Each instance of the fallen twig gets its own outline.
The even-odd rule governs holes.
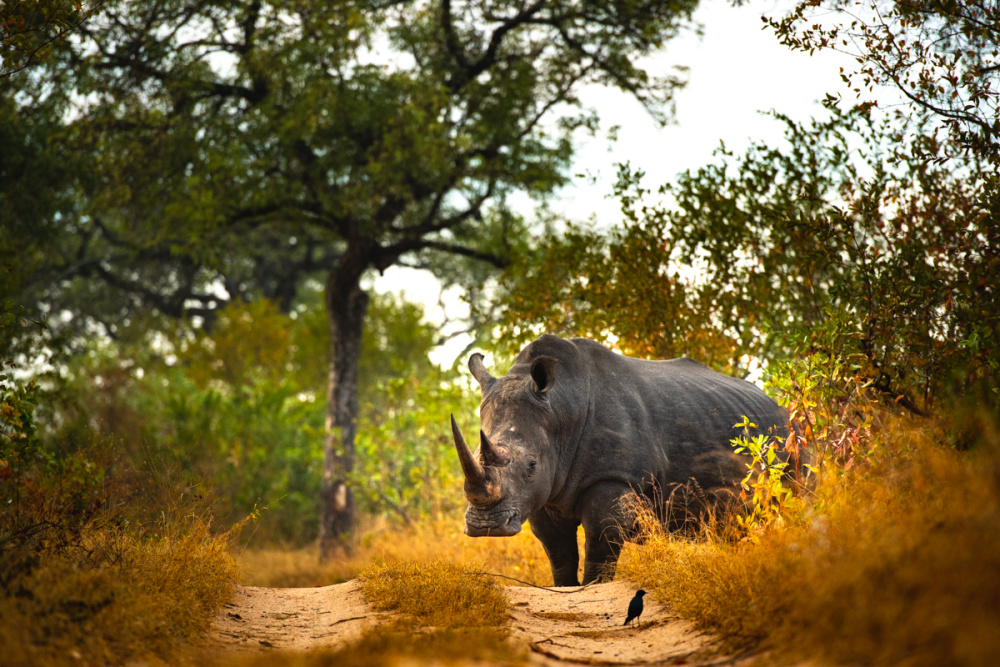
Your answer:
[[[569,591],[553,590],[554,587],[547,587],[541,586],[505,575],[487,572],[465,572],[462,574],[471,575],[477,575],[499,577],[518,582],[519,583],[551,592],[564,594],[577,593],[599,582],[593,582],[579,587],[575,590]]]

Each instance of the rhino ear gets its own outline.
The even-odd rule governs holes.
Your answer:
[[[470,358],[468,364],[469,369],[484,393],[496,380],[485,367],[483,360],[483,355],[479,353],[474,353]]]
[[[531,375],[536,392],[540,394],[544,394],[550,390],[554,383],[555,379],[555,366],[557,362],[556,358],[549,356],[539,356],[532,362],[531,371]]]

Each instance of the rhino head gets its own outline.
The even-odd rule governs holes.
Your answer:
[[[547,426],[546,412],[549,408],[546,393],[554,386],[556,358],[544,356],[533,359],[528,374],[514,369],[502,378],[495,378],[485,368],[482,355],[477,353],[470,358],[469,367],[482,392],[480,443],[476,454],[471,451],[452,416],[451,420],[454,440],[465,478],[464,489],[469,505],[465,517],[465,533],[470,536],[512,536],[520,532],[522,523],[545,504],[551,492],[556,469],[556,455]]]

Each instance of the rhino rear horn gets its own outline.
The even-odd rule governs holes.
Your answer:
[[[454,440],[456,449],[467,483],[473,486],[484,485],[486,480],[485,472],[483,466],[476,458],[468,447],[453,415],[451,415],[451,422]]]
[[[493,444],[482,429],[480,433],[481,440],[480,447],[481,454],[485,465],[498,467],[510,464],[510,457],[500,448]]]
[[[497,379],[492,376],[486,368],[483,362],[483,355],[479,353],[475,353],[469,358],[468,367],[484,393]]]

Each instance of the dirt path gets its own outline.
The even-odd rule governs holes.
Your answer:
[[[232,602],[225,606],[213,623],[209,639],[222,650],[255,651],[279,649],[294,651],[307,651],[323,648],[336,648],[360,637],[364,630],[378,622],[378,617],[365,602],[359,581],[351,581],[343,584],[312,588],[265,588],[238,586]]]
[[[651,664],[717,665],[734,663],[731,657],[718,656],[715,639],[694,630],[692,626],[655,600],[651,594],[646,596],[641,628],[623,626],[625,611],[637,587],[629,582],[618,581],[582,588],[543,589],[511,586],[506,589],[511,604],[510,623],[513,637],[530,645],[536,662],[549,665],[570,664],[622,665]],[[211,636],[218,649],[255,652],[279,649],[299,651],[339,647],[359,637],[366,629],[378,623],[380,616],[366,605],[359,582],[354,581],[320,588],[294,589],[239,587],[232,603],[224,608],[213,624]]]

